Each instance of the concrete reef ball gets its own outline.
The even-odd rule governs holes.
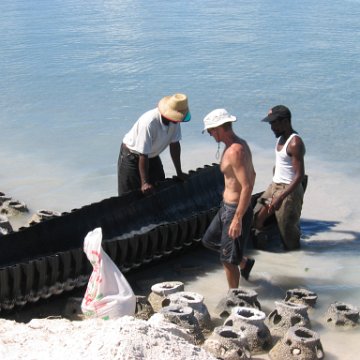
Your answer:
[[[229,317],[224,321],[224,326],[232,326],[235,331],[242,331],[244,334],[248,342],[250,350],[252,354],[259,354],[267,352],[271,348],[272,344],[272,339],[271,334],[268,328],[264,323],[265,317],[265,313],[259,310],[253,308],[239,307],[234,307]]]
[[[186,331],[193,339],[194,344],[200,344],[204,342],[204,337],[201,331],[198,321],[194,315],[194,311],[191,307],[178,305],[171,305],[165,307],[160,310],[160,313],[163,314],[164,318],[168,321],[178,326]]]
[[[0,236],[3,235],[9,234],[9,233],[13,232],[13,229],[11,224],[8,219],[6,215],[4,215],[0,214]]]
[[[151,305],[146,296],[136,296],[136,302],[135,317],[139,319],[146,320],[148,320],[154,313],[154,311]]]
[[[265,321],[265,324],[268,326],[273,337],[282,337],[290,327],[292,327],[296,325],[301,326],[308,328],[311,328],[310,320],[308,316],[307,309],[307,305],[297,304],[281,301],[275,301],[275,309],[268,316]]]
[[[151,287],[151,292],[148,297],[148,300],[152,306],[155,312],[157,312],[163,307],[162,303],[165,298],[171,294],[185,290],[184,289],[184,285],[182,282],[178,281],[168,281],[164,282],[155,284]]]
[[[296,288],[295,289],[291,289],[287,290],[286,295],[284,301],[294,303],[306,305],[312,307],[314,307],[316,303],[318,297],[317,294],[306,289]]]
[[[304,327],[295,326],[290,328],[282,339],[276,343],[276,345],[270,350],[269,354],[270,360],[314,360],[323,359],[325,355],[323,349],[318,333]]]
[[[162,304],[163,306],[172,305],[178,305],[187,306],[191,307],[194,311],[194,315],[197,319],[199,323],[201,329],[208,332],[212,331],[213,327],[211,322],[211,318],[208,310],[204,302],[204,297],[197,293],[185,291],[181,291],[173,294],[170,294],[167,298],[163,300]]]
[[[31,218],[29,222],[29,225],[33,225],[42,221],[45,221],[61,215],[59,212],[48,210],[44,210],[44,209],[36,212]]]
[[[245,336],[242,331],[236,330],[232,327],[228,326],[219,326],[221,327],[216,327],[210,337],[204,342],[203,348],[216,357],[216,358],[226,360],[230,360],[251,359],[251,353]]]
[[[235,289],[229,289],[227,296],[220,301],[216,308],[216,312],[218,313],[221,318],[226,318],[230,315],[233,308],[236,307],[244,307],[255,308],[261,311],[261,306],[257,298],[258,295],[256,291],[250,289],[242,288],[237,288]]]
[[[352,305],[340,302],[336,302],[331,304],[328,309],[325,316],[326,318],[326,324],[337,327],[350,328],[357,326],[359,322],[359,309]]]

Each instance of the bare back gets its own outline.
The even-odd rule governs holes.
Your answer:
[[[224,176],[225,186],[223,196],[223,200],[227,203],[239,203],[242,195],[246,196],[246,202],[249,202],[251,197],[256,175],[252,161],[252,155],[249,147],[245,140],[238,137],[236,137],[235,141],[228,147],[224,150],[220,164],[220,168]],[[241,193],[245,190],[246,195]]]

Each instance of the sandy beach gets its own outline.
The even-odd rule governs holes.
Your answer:
[[[305,288],[317,293],[318,299],[315,307],[309,310],[312,329],[318,333],[327,359],[334,360],[353,360],[358,348],[357,339],[360,333],[359,326],[349,330],[329,328],[324,320],[324,316],[330,304],[338,300],[358,307],[360,302],[359,281],[356,270],[358,266],[356,257],[347,255],[358,253],[360,240],[356,221],[359,211],[351,205],[351,194],[332,200],[337,211],[327,208],[320,213],[315,204],[325,203],[330,189],[340,180],[346,186],[352,187],[352,179],[336,173],[326,177],[327,169],[310,160],[307,171],[311,176],[305,199],[302,221],[302,249],[294,252],[248,250],[250,255],[257,260],[249,281],[241,280],[240,286],[257,292],[262,309],[267,316],[274,308],[275,301],[283,300],[288,289]],[[144,350],[154,347],[153,337],[143,337],[145,332],[156,332],[161,338],[166,337],[161,328],[149,328],[149,324],[141,324],[129,319],[120,320],[107,328],[107,324],[72,321],[67,320],[66,307],[69,297],[83,298],[85,287],[58,297],[44,299],[8,314],[2,312],[0,344],[5,355],[4,359],[26,359],[61,358],[66,348],[77,354],[88,355],[95,359],[155,359],[157,351],[149,352]],[[135,294],[148,296],[153,284],[165,281],[180,281],[184,283],[185,289],[203,295],[205,304],[209,310],[214,326],[220,326],[223,321],[216,312],[216,307],[221,299],[227,294],[227,287],[222,267],[217,255],[199,246],[191,251],[178,254],[158,263],[125,274]],[[201,359],[206,357],[199,348],[173,335],[167,335],[170,339],[157,350],[171,353],[174,359]],[[258,188],[264,187],[267,182],[267,169],[271,163],[270,155],[259,154],[255,151],[254,157],[258,168],[265,170],[258,173]],[[127,339],[127,353],[115,349],[114,343],[105,343],[98,339],[98,335],[107,331],[118,346],[122,345],[121,338]],[[90,347],[91,341],[86,342],[83,338],[83,326],[89,337],[96,339],[98,347]],[[206,158],[206,151],[197,150],[197,159]],[[40,356],[37,343],[47,344]],[[253,356],[253,359],[268,359],[268,354]],[[129,352],[131,346],[142,349],[142,356],[134,350]],[[186,162],[190,169],[194,164],[190,158]],[[143,325],[147,330],[140,330]],[[78,337],[83,340],[75,341]]]

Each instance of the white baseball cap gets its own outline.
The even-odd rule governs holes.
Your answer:
[[[211,128],[215,128],[223,124],[228,122],[232,122],[236,121],[236,117],[228,113],[227,110],[221,108],[219,109],[215,109],[205,116],[204,120],[204,128],[202,132],[203,133],[207,130]]]

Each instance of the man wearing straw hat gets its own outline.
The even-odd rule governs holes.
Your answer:
[[[218,143],[222,142],[226,145],[221,158],[220,169],[224,176],[224,184],[223,201],[220,208],[208,228],[202,240],[203,245],[208,248],[219,252],[221,261],[223,265],[227,279],[229,288],[235,288],[239,287],[240,275],[248,281],[250,272],[254,264],[255,260],[244,257],[244,251],[247,240],[250,234],[252,219],[251,197],[256,175],[252,161],[252,155],[249,147],[245,140],[237,136],[232,129],[232,122],[236,121],[236,117],[231,115],[224,109],[215,109],[204,118],[204,128],[203,132],[207,131],[215,140]]]
[[[119,196],[130,191],[140,189],[145,194],[151,193],[154,189],[156,183],[165,179],[165,175],[161,159],[159,155],[165,148],[169,147],[172,160],[178,177],[183,180],[186,176],[182,171],[180,158],[181,150],[180,142],[181,138],[181,132],[180,123],[189,121],[191,117],[189,110],[187,95],[178,93],[173,95],[163,97],[159,102],[157,107],[143,114],[135,123],[131,129],[124,137],[121,146],[118,161],[118,192]]]

